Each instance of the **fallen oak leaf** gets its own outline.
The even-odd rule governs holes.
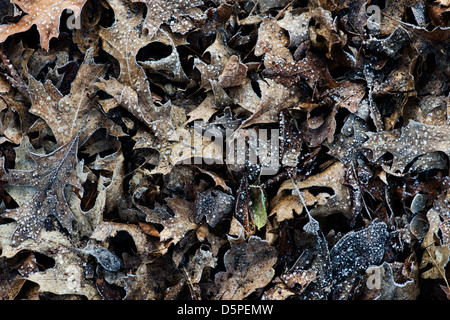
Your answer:
[[[41,47],[48,51],[50,39],[59,36],[59,30],[60,16],[65,9],[71,9],[77,18],[80,14],[83,7],[87,0],[36,0],[32,1],[22,0],[14,0],[13,3],[19,6],[27,14],[20,19],[20,21],[15,24],[0,25],[0,43],[3,43],[9,36],[29,30],[35,24],[40,34]]]
[[[177,49],[177,45],[170,35],[166,32],[161,29],[156,35],[152,42],[158,43],[159,42],[172,47],[172,52],[166,57],[153,61],[145,61],[141,62],[142,66],[148,71],[152,73],[157,73],[172,81],[177,82],[185,83],[189,84],[192,80],[187,77],[184,71],[180,61],[180,56]]]
[[[152,96],[144,69],[137,63],[136,56],[139,50],[151,42],[151,36],[143,31],[143,10],[133,11],[126,1],[120,0],[109,0],[109,3],[114,11],[116,21],[110,28],[101,28],[99,31],[99,36],[102,40],[102,48],[118,60],[120,67],[120,74],[118,78],[112,78],[108,80],[103,80],[97,83],[98,88],[105,91],[111,95],[130,112],[146,124],[150,125],[153,119],[148,113],[153,106]]]
[[[372,150],[374,162],[387,152],[391,153],[394,157],[392,164],[389,170],[392,172],[398,172],[403,173],[405,167],[417,157],[432,152],[440,151],[450,155],[450,139],[449,141],[450,130],[448,126],[440,126],[425,124],[411,120],[408,124],[400,129],[395,129],[391,131],[385,131],[377,133],[367,132],[368,140],[362,144],[362,147]]]
[[[289,63],[293,61],[292,55],[288,49],[289,40],[277,22],[275,18],[271,18],[265,17],[259,26],[258,31],[258,37],[255,46],[254,53],[256,56],[260,56],[264,55],[264,64],[266,68],[268,68],[279,61]]]
[[[222,72],[218,78],[218,83],[221,87],[226,88],[237,86],[240,86],[247,74],[248,67],[242,63],[237,55],[234,55],[229,58],[224,67]]]
[[[28,238],[37,239],[44,228],[47,219],[50,215],[55,217],[71,235],[73,231],[72,221],[73,215],[64,194],[65,185],[71,185],[80,191],[83,188],[76,173],[78,141],[78,135],[73,140],[62,146],[50,154],[46,155],[42,155],[31,153],[30,156],[36,162],[37,168],[34,170],[21,170],[9,169],[7,173],[3,175],[2,180],[6,181],[10,184],[16,186],[32,186],[38,189],[33,198],[25,205],[15,209],[6,210],[3,214],[4,217],[12,218],[18,222],[17,227],[12,236],[13,244],[17,245],[21,242]]]
[[[207,63],[202,60],[198,58],[194,58],[194,67],[200,71],[201,76],[201,80],[200,87],[204,88],[208,90],[211,89],[211,85],[210,81],[217,81],[219,77],[224,70],[227,63],[232,56],[235,55],[235,51],[228,46],[226,42],[226,36],[222,30],[217,31],[215,41],[204,51],[204,55],[206,53],[210,55],[209,63]]]
[[[350,190],[345,184],[344,177],[345,177],[346,167],[341,162],[337,161],[324,171],[316,175],[308,177],[306,180],[295,183],[291,180],[288,180],[282,183],[277,193],[279,194],[285,190],[292,190],[296,191],[297,189],[301,192],[302,189],[317,188],[323,187],[330,188],[334,191],[334,194],[329,194],[324,192],[316,196],[318,203],[315,207],[309,210],[310,214],[313,216],[328,216],[328,215],[340,212],[350,219],[352,216]]]
[[[299,90],[295,87],[287,87],[278,83],[272,79],[266,79],[264,80],[259,80],[258,82],[261,92],[261,99],[253,114],[243,122],[237,131],[243,128],[245,128],[257,123],[270,123],[277,122],[279,114],[282,109],[286,109],[294,106],[300,101]]]
[[[204,217],[206,217],[207,224],[214,228],[222,219],[230,217],[232,213],[234,208],[234,204],[235,200],[233,196],[227,194],[219,190],[210,189],[203,192],[197,192],[196,198],[194,203],[195,207],[193,212],[193,216],[192,220],[196,223],[199,224]]]
[[[311,12],[303,12],[299,14],[294,12],[289,8],[284,14],[283,18],[277,22],[280,27],[288,31],[289,35],[289,48],[296,48],[303,42],[309,40],[309,32],[308,27],[311,17]]]
[[[125,232],[129,234],[133,240],[136,247],[136,254],[138,255],[145,256],[149,254],[153,254],[160,255],[165,253],[167,249],[163,242],[156,242],[151,239],[147,235],[138,225],[105,221],[101,221],[101,222],[90,236],[90,239],[98,241],[100,245],[101,244],[107,242],[111,238],[115,237],[119,232]]]
[[[346,119],[340,133],[335,136],[332,143],[325,143],[325,145],[329,150],[327,153],[338,159],[346,166],[350,166],[355,163],[356,159],[362,157],[361,146],[364,142],[368,140],[366,133],[369,129],[365,121],[355,115],[349,115]]]
[[[85,58],[71,86],[71,91],[69,95],[63,96],[59,90],[49,81],[42,83],[29,76],[29,89],[32,105],[29,111],[45,120],[51,129],[56,139],[59,146],[66,144],[69,141],[79,132],[82,124],[84,124],[84,128],[80,134],[80,146],[86,141],[95,130],[104,125],[111,133],[120,136],[124,135],[121,129],[116,126],[93,108],[93,104],[89,97],[92,92],[97,81],[104,76],[106,69],[106,65],[99,65],[94,62],[93,52],[90,48],[86,53]],[[87,117],[86,122],[83,121]]]
[[[164,209],[162,208],[158,210],[148,208],[140,205],[135,205],[146,214],[146,222],[157,223],[163,225],[164,229],[159,233],[161,242],[168,240],[170,240],[169,244],[176,244],[184,237],[187,232],[196,228],[198,225],[190,220],[193,215],[194,205],[190,202],[176,197],[165,199],[169,207],[174,211],[175,215],[172,215]]]
[[[12,258],[20,252],[25,250],[40,253],[54,259],[54,266],[41,272],[34,272],[27,275],[24,279],[37,283],[39,286],[38,292],[50,292],[56,294],[73,294],[82,295],[91,300],[96,300],[101,298],[92,282],[85,278],[85,271],[83,267],[85,260],[84,254],[75,249],[70,239],[58,231],[48,231],[44,229],[41,231],[39,241],[29,238],[17,245],[12,242],[13,235],[17,227],[17,222],[0,225],[0,246],[2,249],[1,257]]]
[[[355,272],[365,271],[369,266],[379,264],[382,260],[384,255],[386,242],[389,236],[387,225],[383,222],[374,222],[368,227],[358,231],[351,231],[344,235],[333,247],[330,251],[330,271],[333,276],[333,280],[340,281],[350,276]]]
[[[296,194],[286,194],[286,192],[281,192],[276,195],[271,201],[270,206],[270,212],[269,216],[276,215],[276,221],[279,222],[286,220],[294,219],[294,212],[299,215],[303,212],[304,207],[302,202]],[[304,199],[307,206],[311,206],[315,204],[318,200],[316,197],[306,190],[302,191],[302,195]]]
[[[39,286],[39,292],[50,292],[59,295],[66,295],[70,294],[83,295],[89,300],[101,300],[97,290],[91,281],[85,278],[85,270],[83,266],[85,259],[81,254],[72,248],[72,246],[67,239],[64,239],[68,242],[60,244],[56,249],[53,249],[53,257],[55,257],[55,266],[51,268],[47,269],[42,272],[36,272],[28,276],[27,280],[37,283]]]
[[[336,127],[336,123],[335,116],[337,112],[337,108],[333,108],[329,114],[325,118],[321,115],[316,117],[310,118],[303,122],[300,127],[303,134],[304,138],[308,144],[312,147],[316,147],[323,143],[325,140],[329,143],[332,143],[334,139],[334,135]]]
[[[257,289],[266,286],[272,279],[275,272],[273,267],[277,260],[277,252],[275,248],[269,245],[270,244],[256,236],[251,236],[247,242],[238,243],[225,253],[224,260],[226,271],[217,274],[214,281],[218,289],[217,298],[223,300],[242,300]]]
[[[106,270],[113,272],[115,272],[119,270],[121,266],[121,262],[119,258],[113,253],[106,248],[102,246],[91,241],[84,248],[80,250],[83,253],[91,255],[95,257],[100,265]]]
[[[168,23],[172,18],[179,24],[186,24],[186,20],[183,18],[188,9],[203,5],[203,1],[201,0],[132,0],[132,2],[139,2],[144,3],[147,7],[147,16],[144,23],[144,28],[148,30],[149,36],[153,37],[162,24]],[[170,23],[173,32],[175,32],[177,23]]]

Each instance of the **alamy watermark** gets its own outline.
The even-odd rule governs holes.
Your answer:
[[[66,25],[69,30],[80,29],[81,29],[81,14],[77,17],[74,11],[70,9],[67,9],[67,14],[68,12],[69,16],[66,22]]]
[[[278,129],[260,129],[222,130],[217,127],[211,127],[205,128],[202,121],[194,121],[193,130],[177,130],[171,136],[171,140],[178,142],[174,148],[168,154],[172,163],[195,164],[210,164],[247,165],[258,165],[260,168],[260,175],[272,175],[278,172],[280,165],[280,134]]]
[[[379,6],[375,5],[369,5],[366,10],[366,14],[368,15],[367,24],[367,28],[372,31],[377,32],[380,30],[381,18],[381,10]]]
[[[377,266],[371,266],[365,271],[368,276],[366,283],[367,288],[371,290],[376,289],[378,290],[381,289],[381,268],[383,267]]]

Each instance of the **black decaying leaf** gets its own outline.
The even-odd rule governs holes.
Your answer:
[[[382,260],[385,252],[385,248],[388,237],[387,225],[383,222],[374,222],[368,227],[359,231],[352,231],[348,233],[334,245],[330,252],[330,270],[332,277],[332,281],[340,282],[353,275],[365,271],[369,266],[379,264]]]

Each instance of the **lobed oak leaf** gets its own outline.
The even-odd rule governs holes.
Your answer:
[[[89,239],[98,241],[105,246],[107,245],[108,241],[116,236],[120,233],[124,233],[125,232],[129,234],[133,240],[136,247],[136,254],[141,255],[145,255],[149,253],[159,253],[164,254],[166,249],[163,243],[159,242],[155,242],[150,239],[144,231],[137,225],[124,223],[120,223],[105,221],[101,221],[100,223],[91,235]]]
[[[226,88],[237,86],[241,85],[245,77],[246,77],[248,68],[240,61],[239,56],[233,55],[227,61],[222,72],[218,78],[218,83],[221,87]]]
[[[31,186],[37,188],[37,191],[31,200],[26,204],[15,209],[7,210],[2,216],[12,218],[18,222],[17,226],[12,236],[13,244],[16,245],[28,238],[37,239],[40,234],[42,229],[45,229],[46,222],[49,216],[54,216],[71,235],[73,231],[72,221],[73,215],[67,202],[64,192],[66,185],[70,185],[81,191],[82,186],[76,173],[78,140],[78,135],[76,138],[56,150],[50,154],[46,155],[30,154],[37,166],[35,170],[21,170],[11,169],[1,178],[14,186]]]
[[[217,265],[217,258],[215,258],[210,250],[205,246],[205,248],[200,247],[195,253],[194,257],[192,259],[189,263],[186,269],[186,273],[188,274],[190,282],[193,283],[200,283],[203,272],[206,267],[213,268]]]
[[[450,155],[450,142],[448,138],[450,130],[446,125],[440,126],[425,124],[411,120],[408,124],[400,129],[375,133],[367,132],[369,139],[361,147],[372,150],[374,162],[387,152],[391,153],[394,157],[392,164],[389,170],[392,172],[398,172],[403,173],[405,167],[409,164],[416,158],[427,153],[440,151]]]
[[[104,76],[106,69],[106,65],[99,65],[94,62],[92,49],[88,49],[85,58],[72,84],[70,94],[63,96],[61,92],[49,81],[42,83],[29,76],[29,91],[32,102],[32,106],[29,111],[45,120],[51,129],[56,139],[59,146],[66,144],[80,131],[81,126],[85,126],[80,134],[80,144],[82,145],[90,136],[94,131],[103,126],[107,128],[111,134],[122,136],[124,135],[121,129],[108,120],[92,107],[92,103],[88,96],[93,92],[95,82]]]
[[[138,205],[138,208],[147,214],[146,221],[161,224],[165,227],[160,233],[160,240],[162,241],[171,240],[170,243],[176,244],[184,237],[187,232],[197,227],[197,224],[192,222],[191,219],[194,208],[192,203],[177,197],[167,198],[166,201],[170,208],[174,211],[175,215],[173,216],[164,209],[163,208],[154,210]]]
[[[177,82],[184,83],[188,84],[193,81],[187,77],[184,71],[180,61],[180,56],[177,49],[177,46],[180,45],[179,40],[176,44],[176,40],[170,34],[166,32],[162,29],[160,30],[153,39],[153,42],[159,42],[172,47],[171,53],[167,56],[158,60],[152,61],[145,61],[141,62],[142,65],[147,71],[161,75],[172,81]],[[181,44],[186,44],[188,43],[181,42]]]
[[[189,123],[196,120],[200,120],[200,119],[205,123],[207,123],[214,114],[218,111],[216,106],[215,103],[214,95],[212,92],[208,92],[206,98],[194,109],[187,114],[189,118],[186,122],[185,124]]]
[[[68,249],[72,246],[66,238],[66,242],[62,242],[54,249],[55,265],[54,267],[47,269],[42,272],[36,272],[28,276],[27,279],[38,284],[39,286],[39,292],[49,292],[60,295],[76,294],[85,296],[88,300],[99,300],[100,296],[92,282],[85,277],[85,269],[83,268],[84,258],[77,250]]]
[[[368,138],[366,133],[369,129],[367,124],[360,118],[354,115],[350,115],[345,121],[340,133],[336,135],[332,143],[327,143],[325,144],[329,150],[328,153],[341,161],[344,165],[350,166],[355,163],[356,159],[362,157],[361,146]]]
[[[275,80],[269,79],[264,80],[259,80],[258,83],[260,87],[262,97],[253,114],[243,122],[240,128],[244,128],[257,123],[270,123],[277,122],[280,110],[293,107],[300,101],[298,88],[292,87],[285,87],[284,85],[277,83]]]
[[[286,220],[294,219],[294,212],[300,215],[303,211],[304,206],[302,202],[297,195],[293,194],[288,194],[285,192],[280,192],[272,199],[271,204],[271,208],[269,216],[276,215],[276,221],[279,222]],[[315,204],[318,200],[316,197],[306,190],[302,191],[302,195],[304,199],[307,206],[311,206]]]
[[[293,190],[302,192],[303,189],[316,188],[324,187],[332,189],[334,193],[322,192],[316,196],[317,205],[309,211],[312,216],[327,216],[331,214],[341,212],[348,218],[352,217],[351,209],[352,205],[350,198],[350,190],[345,184],[344,179],[346,168],[341,162],[337,161],[324,171],[316,175],[308,177],[306,180],[295,183],[290,180],[283,182],[278,190],[278,194],[282,193],[285,190]],[[310,199],[308,194],[307,200],[309,203]]]
[[[41,47],[48,51],[49,49],[49,43],[52,38],[59,36],[59,29],[60,17],[65,9],[71,9],[77,18],[80,14],[83,7],[87,0],[36,0],[32,1],[24,0],[14,0],[13,3],[20,7],[27,14],[20,19],[20,21],[14,24],[10,24],[0,25],[0,43],[4,42],[9,36],[29,30],[35,24],[40,34]]]
[[[211,89],[211,85],[210,81],[217,81],[219,76],[220,76],[229,60],[236,53],[226,44],[226,36],[223,31],[219,30],[216,34],[215,41],[203,52],[210,55],[210,63],[207,63],[202,60],[198,58],[194,58],[194,67],[200,71],[201,75],[201,87],[204,87],[206,89]]]
[[[224,263],[226,268],[226,272],[221,272],[216,275],[215,282],[219,289],[216,297],[223,300],[242,300],[257,289],[265,286],[271,281],[275,272],[273,267],[277,260],[277,252],[275,248],[269,245],[270,244],[256,236],[251,236],[247,242],[243,242],[235,245],[224,255]]]
[[[131,0],[134,2],[146,3],[148,13],[143,27],[148,30],[149,36],[153,37],[163,23],[164,24],[170,22],[170,25],[173,31],[180,30],[179,25],[188,24],[188,20],[186,17],[188,9],[203,5],[203,0]],[[180,29],[184,31],[185,27]],[[175,22],[170,21],[174,19]]]
[[[146,124],[149,125],[153,119],[148,113],[153,106],[152,96],[144,69],[137,63],[136,56],[139,50],[151,42],[151,36],[143,31],[143,10],[133,10],[126,1],[120,0],[110,0],[109,3],[114,11],[116,20],[112,26],[108,28],[101,28],[99,31],[99,36],[102,40],[102,48],[108,53],[118,60],[120,67],[120,74],[118,78],[112,78],[108,80],[103,80],[97,84],[98,88],[105,91],[111,95],[130,112]]]
[[[44,228],[41,232],[39,241],[32,239],[28,239],[15,246],[11,241],[17,225],[17,222],[0,225],[0,245],[2,249],[2,257],[12,258],[20,252],[25,250],[42,254],[54,260],[54,265],[51,267],[42,271],[29,272],[23,279],[29,280],[39,285],[38,292],[42,293],[49,292],[56,294],[73,294],[85,296],[87,299],[94,300],[101,298],[92,282],[85,278],[85,271],[83,267],[85,260],[84,255],[73,247],[73,242],[64,235],[58,231],[48,231]]]

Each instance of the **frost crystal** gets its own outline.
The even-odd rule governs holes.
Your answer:
[[[336,244],[330,251],[330,271],[333,281],[338,282],[343,281],[356,273],[360,273],[367,269],[370,265],[376,265],[381,263],[385,250],[385,246],[388,236],[387,225],[383,222],[374,222],[367,228],[356,232],[352,231],[348,233],[341,239]]]

